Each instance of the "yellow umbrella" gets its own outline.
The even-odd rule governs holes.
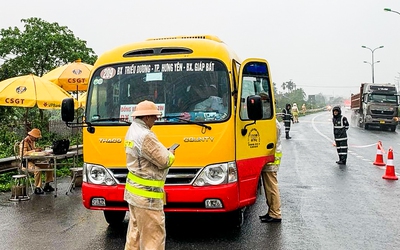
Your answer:
[[[41,109],[60,109],[63,98],[71,98],[70,94],[55,84],[47,80],[32,74],[27,75],[11,78],[0,82],[0,105],[4,106],[23,107],[33,107],[36,105]]]
[[[88,64],[82,63],[80,59],[79,59],[74,62],[67,64],[63,66],[56,68],[42,76],[42,77],[56,84],[62,88],[67,91],[86,91],[88,86],[88,82],[91,70],[93,66]]]

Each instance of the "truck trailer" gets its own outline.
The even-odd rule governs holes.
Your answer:
[[[382,129],[389,129],[394,132],[396,129],[398,122],[398,111],[399,101],[396,87],[394,84],[386,83],[377,84],[375,83],[362,83],[360,87],[359,93],[351,95],[351,106],[352,114],[351,119],[353,124],[357,124],[360,127],[368,129],[372,126],[376,126]]]

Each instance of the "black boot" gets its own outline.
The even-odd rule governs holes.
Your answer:
[[[42,188],[40,187],[36,187],[34,191],[35,194],[43,194],[44,193]]]
[[[282,219],[280,218],[274,218],[269,216],[266,218],[262,218],[260,219],[262,223],[280,223]]]
[[[286,139],[291,139],[290,135],[289,137],[289,132],[286,132]]]
[[[46,183],[43,189],[44,192],[52,192],[55,190],[52,186],[51,187],[49,183]]]

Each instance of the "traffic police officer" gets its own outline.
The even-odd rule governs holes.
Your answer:
[[[125,147],[127,167],[129,171],[126,182],[124,198],[128,203],[130,215],[126,240],[125,249],[150,249],[161,250],[165,249],[165,240],[166,236],[165,227],[165,215],[163,210],[164,200],[164,184],[169,168],[175,160],[174,149],[168,149],[159,142],[155,134],[150,130],[161,113],[154,103],[146,100],[138,104],[135,110],[132,114],[134,120],[129,128],[125,138]]]
[[[291,113],[291,104],[286,104],[285,110],[284,108],[282,111],[283,115],[284,127],[285,127],[286,139],[291,139],[291,137],[289,135],[290,128],[291,124],[291,122],[294,123],[292,114]]]
[[[347,131],[349,127],[349,124],[347,118],[341,114],[341,110],[339,106],[335,106],[332,110],[333,116],[332,120],[333,124],[333,130],[337,152],[340,160],[335,162],[340,165],[344,165],[346,164],[348,148],[347,137]]]

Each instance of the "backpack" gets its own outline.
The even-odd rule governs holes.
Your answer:
[[[58,155],[65,154],[67,153],[69,148],[70,142],[68,139],[63,139],[61,140],[53,141],[52,147],[53,151],[53,154]]]

